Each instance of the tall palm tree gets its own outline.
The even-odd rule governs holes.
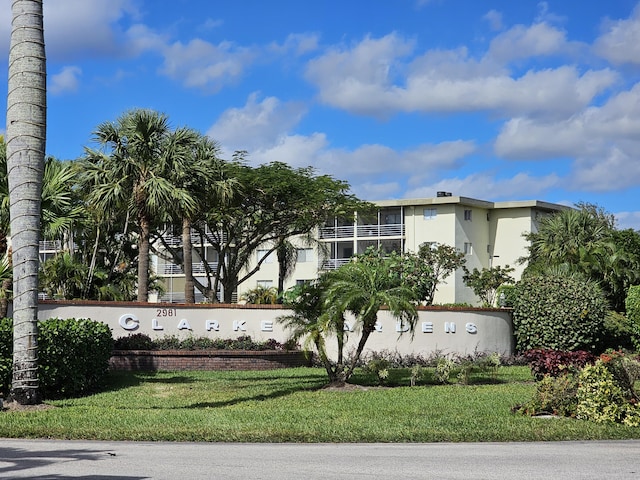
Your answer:
[[[6,129],[6,145],[12,240],[12,252],[14,285],[13,293],[14,351],[13,363],[12,398],[20,404],[37,404],[41,402],[41,397],[37,373],[38,367],[37,345],[38,281],[41,195],[45,155],[46,133],[46,59],[43,26],[43,0],[14,0],[12,4],[12,26],[10,47]]]
[[[94,133],[94,139],[102,147],[102,151],[87,149],[85,159],[85,181],[91,185],[88,202],[95,207],[107,210],[122,209],[130,211],[138,238],[138,301],[144,302],[148,301],[150,240],[153,227],[167,220],[169,207],[177,202],[188,204],[190,195],[184,188],[176,187],[171,181],[172,171],[188,167],[189,155],[174,155],[181,150],[171,149],[172,134],[167,116],[151,110],[137,109],[125,113],[114,122],[106,122],[99,125]]]
[[[193,275],[193,246],[191,238],[193,224],[200,220],[208,205],[215,204],[223,204],[235,195],[239,184],[235,178],[226,178],[224,161],[220,157],[220,148],[218,144],[209,138],[198,133],[187,129],[179,129],[172,136],[171,147],[167,155],[170,162],[179,161],[179,165],[168,167],[171,176],[171,183],[176,187],[182,190],[183,194],[173,203],[175,220],[181,222],[182,242],[182,256],[181,260],[183,272],[185,276],[185,303],[195,303],[195,283]],[[202,262],[207,262],[207,258],[202,258]],[[181,159],[186,154],[186,160]]]

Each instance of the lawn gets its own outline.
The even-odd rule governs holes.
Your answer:
[[[310,368],[275,370],[260,372],[205,372],[111,373],[107,390],[88,397],[47,402],[52,408],[30,411],[5,411],[0,414],[0,437],[168,441],[269,442],[438,442],[571,440],[640,438],[640,429],[616,425],[598,425],[590,422],[563,418],[533,418],[511,414],[511,406],[530,400],[535,388],[527,367],[502,367],[494,379],[471,378],[471,385],[436,385],[430,382],[413,386],[376,387],[363,374],[354,379],[365,386],[340,390],[323,388],[327,378],[323,370]],[[393,370],[388,382],[394,385],[409,385],[408,370]]]

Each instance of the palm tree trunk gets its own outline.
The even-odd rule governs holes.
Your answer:
[[[6,318],[8,313],[10,295],[9,293],[12,287],[12,279],[6,279],[2,281],[0,289],[0,318]]]
[[[12,26],[9,65],[6,131],[11,235],[14,283],[13,308],[14,333],[13,342],[13,373],[11,395],[16,402],[22,404],[39,404],[41,400],[38,377],[37,335],[38,329],[38,281],[41,196],[46,140],[46,61],[43,28],[43,0],[14,0],[12,4]]]
[[[185,277],[185,303],[190,304],[195,303],[195,295],[193,273],[193,257],[191,237],[191,222],[187,217],[183,218],[182,233],[183,259],[183,270]]]
[[[140,302],[148,302],[149,265],[149,259],[150,247],[149,243],[150,233],[150,224],[149,220],[146,216],[141,215],[139,220],[140,230],[140,236],[138,242],[138,291],[137,300]]]

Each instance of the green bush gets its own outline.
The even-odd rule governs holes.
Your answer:
[[[610,311],[606,313],[604,325],[605,333],[604,347],[614,349],[624,349],[628,350],[637,349],[640,345],[636,345],[634,341],[634,325],[631,319],[625,314],[613,311]]]
[[[282,344],[273,339],[269,339],[265,341],[254,341],[250,336],[246,335],[228,339],[190,336],[186,337],[170,336],[165,336],[160,338],[152,339],[147,334],[135,334],[117,338],[114,343],[115,350],[250,350],[254,351],[277,350],[293,350],[297,348],[297,345],[288,343]]]
[[[602,360],[598,360],[595,364],[585,367],[579,375],[579,385],[577,393],[578,404],[577,409],[577,417],[599,423],[605,423],[609,422],[622,423],[632,426],[638,426],[640,419],[640,412],[637,406],[628,402],[613,375]]]
[[[629,288],[625,302],[626,313],[631,325],[630,326],[631,340],[636,350],[640,351],[640,285],[636,286],[632,286]]]
[[[39,375],[42,398],[55,398],[76,396],[95,391],[99,387],[107,372],[113,347],[113,341],[110,328],[106,324],[84,319],[48,319],[39,323],[38,344]],[[10,391],[13,344],[11,319],[1,319],[0,324],[0,378],[2,393],[7,395]]]
[[[531,401],[521,406],[517,407],[517,411],[523,414],[532,416],[546,414],[573,417],[575,416],[578,402],[577,398],[578,382],[577,375],[573,373],[568,373],[556,377],[548,375],[544,376],[536,385],[536,393]]]
[[[67,397],[85,394],[96,390],[104,378],[109,368],[109,361],[113,348],[113,340],[111,330],[106,324],[85,319],[48,319],[39,323],[38,348],[39,364],[42,392],[44,398]]]
[[[593,282],[578,278],[556,275],[527,276],[516,284],[513,317],[517,351],[523,351],[540,348],[566,351],[581,350],[594,351],[601,350],[604,333],[604,320],[607,310],[607,302],[600,288]]]

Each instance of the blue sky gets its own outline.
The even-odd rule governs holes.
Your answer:
[[[348,181],[356,195],[367,200],[432,197],[438,191],[487,200],[541,200],[572,205],[580,201],[595,203],[616,214],[619,227],[640,229],[640,3],[636,0],[340,0],[45,0],[45,36],[48,59],[48,154],[65,160],[80,157],[98,123],[113,120],[130,108],[151,108],[166,113],[174,126],[190,126],[218,140],[228,158],[234,150],[248,150],[250,163],[283,161],[295,166],[313,166],[320,172]],[[10,31],[10,5],[6,0],[0,14],[0,48],[6,69]],[[6,91],[6,75],[0,85]]]

